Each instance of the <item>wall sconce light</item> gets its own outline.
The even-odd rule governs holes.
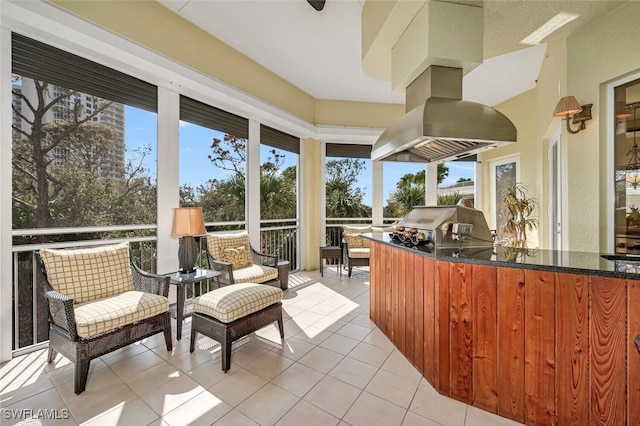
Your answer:
[[[567,96],[560,99],[556,106],[553,114],[554,116],[565,117],[567,130],[570,133],[575,134],[582,130],[586,129],[585,121],[592,119],[591,112],[592,104],[580,105],[574,96]],[[570,129],[569,116],[573,116],[571,121],[575,124],[578,123],[580,124],[577,130]]]

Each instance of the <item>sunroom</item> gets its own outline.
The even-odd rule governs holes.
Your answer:
[[[39,362],[48,337],[46,311],[34,279],[33,252],[45,247],[66,248],[129,240],[143,269],[163,274],[178,270],[178,238],[171,238],[172,208],[202,206],[207,232],[247,229],[253,245],[290,262],[292,288],[310,278],[321,283],[319,247],[341,244],[341,225],[388,225],[403,217],[393,173],[427,176],[420,199],[428,205],[437,203],[438,164],[372,161],[371,150],[383,131],[405,114],[404,89],[437,53],[420,51],[420,41],[411,39],[418,63],[397,65],[389,41],[411,27],[412,18],[434,2],[328,2],[320,13],[301,0],[299,6],[314,19],[332,18],[332,6],[357,17],[362,56],[354,59],[370,74],[380,66],[389,95],[380,101],[313,95],[198,26],[202,21],[196,1],[123,2],[1,1],[0,6],[0,135],[4,142],[0,148],[0,360]],[[532,248],[568,252],[635,254],[638,153],[635,141],[640,100],[640,55],[636,55],[640,6],[635,2],[547,2],[542,6],[523,0],[507,11],[498,1],[471,5],[484,11],[484,66],[497,66],[530,79],[523,90],[491,104],[513,122],[518,132],[516,143],[480,152],[462,162],[446,163],[453,176],[459,166],[474,183],[474,206],[483,212],[492,229],[499,228],[498,195],[501,174],[525,185],[536,202],[537,227],[528,234]],[[425,416],[413,403],[428,384],[367,317],[370,269],[360,267],[352,280],[331,263],[327,288],[358,305],[335,323],[295,344],[314,344],[322,333],[334,334],[327,357],[355,350],[345,338],[356,338],[387,355],[375,367],[391,375],[396,360],[414,393],[397,401],[374,388],[382,382],[367,382],[344,410],[321,400],[302,399],[331,423],[335,419],[354,424],[367,418],[356,398],[381,399],[402,413],[389,422],[457,421]],[[591,118],[579,132],[570,117],[552,115],[559,99],[571,94],[584,106],[591,104]],[[41,143],[71,139],[83,148],[72,150],[62,144],[42,155],[20,144],[20,134],[35,139],[34,116],[40,115]],[[217,3],[217,14],[230,9],[291,7],[293,2]],[[563,18],[565,25],[533,42],[522,40],[542,24]],[[252,362],[272,357],[274,349],[249,342],[245,349]],[[246,407],[239,411],[253,422],[276,423],[287,415],[262,418]],[[521,25],[522,39],[509,32],[501,35],[495,22],[511,19],[510,30]],[[490,75],[478,85],[489,94],[503,83]],[[292,327],[296,313],[312,317],[303,302],[291,310]],[[349,359],[350,368],[367,370],[367,361]],[[326,372],[317,382],[346,381],[348,374],[337,379]],[[366,33],[373,28],[397,31],[396,35]],[[623,408],[628,422],[634,416],[630,401]],[[264,48],[274,57],[296,54]],[[164,415],[148,402],[154,414],[148,422]],[[50,162],[40,176],[37,161]],[[329,310],[318,298],[314,310]],[[75,423],[98,419],[71,416]],[[346,183],[348,192],[330,192]],[[169,422],[180,424],[178,411]],[[6,368],[2,380],[12,382]],[[266,387],[278,387],[269,377]],[[525,417],[507,416],[524,423]],[[177,376],[191,374],[188,367]],[[500,44],[490,37],[506,38]]]

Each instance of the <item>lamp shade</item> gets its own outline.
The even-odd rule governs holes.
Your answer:
[[[574,96],[565,96],[559,100],[555,108],[553,115],[556,116],[564,116],[573,115],[578,113],[582,111],[582,108]]]
[[[187,207],[183,208],[173,208],[173,222],[171,234],[172,237],[194,236],[206,234],[206,229],[204,224],[202,208],[198,207]]]

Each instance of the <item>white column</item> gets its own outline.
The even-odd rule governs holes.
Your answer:
[[[0,362],[11,360],[12,352],[12,263],[13,258],[12,253],[12,144],[11,119],[12,115],[11,106],[12,102],[11,85],[11,32],[6,29],[0,29],[0,141],[4,141],[0,145]]]
[[[303,264],[303,252],[302,247],[308,241],[302,231],[307,225],[307,221],[303,212],[303,206],[305,206],[305,192],[300,189],[304,188],[303,183],[303,178],[306,172],[306,167],[302,160],[305,148],[304,140],[300,138],[299,145],[300,148],[296,168],[296,198],[297,202],[296,211],[296,215],[299,225],[297,234],[296,255],[297,263],[291,267],[298,270]]]
[[[249,122],[249,137],[247,145],[246,168],[246,177],[247,181],[246,186],[245,212],[247,221],[247,227],[250,237],[250,243],[255,249],[260,250],[260,151],[260,122],[251,119]]]
[[[438,193],[437,182],[437,169],[438,163],[434,162],[425,164],[425,206],[433,206],[437,205],[437,197]]]
[[[322,236],[321,241],[321,246],[326,246],[326,201],[326,142],[322,141],[320,144],[320,175],[321,179],[320,184],[320,217],[321,231],[320,235]],[[306,189],[310,187],[305,186]]]
[[[383,223],[384,192],[383,185],[383,162],[379,161],[372,161],[372,225],[382,225]]]
[[[158,130],[157,153],[157,254],[157,273],[164,273],[177,270],[179,266],[177,255],[178,247],[178,239],[170,237],[173,217],[172,209],[179,206],[179,93],[167,87],[158,87],[158,103],[157,126]]]

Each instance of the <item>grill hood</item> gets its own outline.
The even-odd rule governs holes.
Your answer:
[[[432,65],[406,88],[406,114],[386,130],[374,144],[371,156],[372,160],[411,162],[432,162],[449,161],[467,157],[487,149],[515,142],[517,138],[516,128],[506,116],[493,108],[477,103],[462,100],[462,69]]]

